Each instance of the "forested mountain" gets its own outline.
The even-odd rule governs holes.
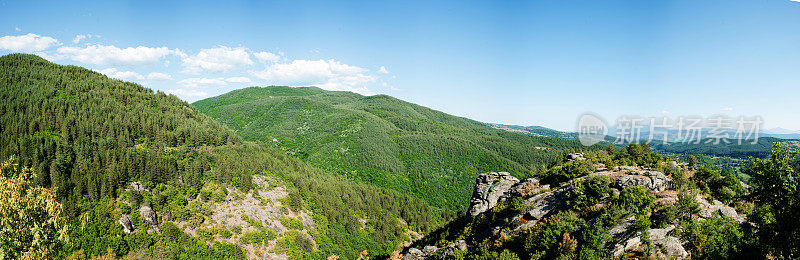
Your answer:
[[[493,127],[502,130],[537,136],[543,136],[557,138],[568,138],[573,139],[577,138],[577,134],[573,132],[564,132],[540,126],[522,126],[514,125],[492,124],[489,125]]]
[[[17,157],[22,165],[33,167],[36,182],[42,185],[59,187],[59,199],[75,201],[86,195],[93,199],[113,195],[130,180],[143,180],[154,183],[162,183],[180,176],[197,187],[202,184],[198,176],[209,167],[205,160],[195,160],[197,155],[186,150],[193,147],[239,143],[240,139],[231,132],[178,98],[144,88],[136,84],[111,79],[97,72],[74,66],[59,66],[34,55],[12,54],[0,58],[0,116],[2,135],[0,139],[0,158]],[[66,203],[68,214],[75,214],[74,203]]]
[[[533,136],[499,130],[480,122],[450,115],[384,95],[364,96],[349,92],[325,91],[317,88],[253,87],[234,91],[220,96],[198,101],[193,104],[199,110],[231,128],[245,140],[273,143],[315,166],[379,186],[415,195],[437,206],[453,210],[464,209],[470,194],[469,188],[479,172],[507,170],[517,176],[522,176],[558,156],[561,151],[582,149],[577,141]]]
[[[33,55],[13,54],[0,57],[0,133],[1,185],[10,189],[0,194],[0,230],[29,230],[1,236],[0,257],[16,258],[27,254],[41,258],[85,258],[93,256],[147,258],[213,258],[236,259],[274,255],[317,259],[335,254],[345,259],[354,259],[365,249],[372,255],[389,254],[416,232],[425,233],[441,221],[441,211],[416,198],[398,192],[356,182],[311,166],[269,145],[244,142],[230,130],[174,96],[151,90],[132,83],[111,79],[99,73],[79,67],[57,65]],[[251,209],[229,212],[231,205],[248,205]],[[28,194],[45,194],[39,201]],[[47,230],[33,226],[47,222]],[[18,204],[22,201],[31,201],[37,204]]]

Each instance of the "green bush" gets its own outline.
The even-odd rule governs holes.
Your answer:
[[[642,186],[633,186],[622,190],[618,198],[613,202],[618,206],[627,211],[637,215],[649,213],[656,199],[655,195],[648,189]]]
[[[565,195],[566,197],[566,203],[569,208],[577,210],[582,210],[588,207],[599,203],[602,198],[607,196],[611,191],[610,185],[611,183],[610,179],[606,176],[593,176],[582,180],[572,182]]]

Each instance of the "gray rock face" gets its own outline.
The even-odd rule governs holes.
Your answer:
[[[507,198],[512,187],[520,181],[506,172],[490,172],[486,173],[480,174],[476,180],[476,184],[471,201],[471,205],[469,209],[469,214],[473,217],[478,215],[495,206],[498,202],[502,201],[501,198]]]
[[[122,215],[118,221],[119,224],[122,225],[124,233],[130,233],[134,230],[133,227],[130,217],[127,215]]]
[[[159,224],[159,220],[156,212],[152,210],[149,206],[143,205],[140,209],[140,216],[151,223],[153,231],[157,232],[155,233],[160,233],[160,229],[158,225]]]
[[[732,218],[740,223],[744,222],[746,219],[745,215],[740,216],[733,207],[728,206],[724,204],[719,201],[715,200],[710,203],[698,195],[696,199],[700,207],[699,217],[706,219],[714,217],[715,212],[720,214],[720,215]]]
[[[132,189],[139,192],[143,192],[146,191],[143,186],[141,182],[137,181],[133,181],[135,182],[131,182],[130,185]]]
[[[584,154],[582,153],[574,153],[572,154],[567,154],[566,158],[568,162],[569,161],[580,160],[585,160]]]
[[[452,254],[456,251],[462,251],[467,249],[467,245],[465,241],[463,240],[459,240],[459,241],[450,243],[445,247],[441,249],[442,251],[441,256],[444,258]]]
[[[663,229],[652,229],[648,230],[650,239],[655,250],[654,254],[660,259],[683,259],[688,258],[689,255],[682,245],[681,241],[676,237],[667,235],[676,227],[674,226],[670,226]],[[619,234],[628,233],[630,234],[626,240],[622,241],[618,241],[611,252],[613,258],[617,258],[623,255],[626,251],[639,250],[642,245],[640,236],[640,232],[631,233],[633,226],[629,221],[612,228],[612,235],[615,229],[619,228],[617,231]],[[624,231],[618,230],[620,229],[625,229]]]
[[[656,171],[651,171],[637,172],[631,172],[630,171],[631,175],[626,175],[619,178],[616,182],[616,187],[621,190],[629,187],[636,186],[643,186],[649,189],[654,192],[658,192],[666,190],[670,188],[672,182],[667,176],[660,172]]]
[[[539,220],[546,216],[552,211],[560,207],[563,203],[563,191],[561,190],[552,192],[540,194],[529,198],[524,200],[524,203],[531,208],[526,214],[527,219]]]
[[[157,223],[158,221],[156,212],[152,210],[149,206],[143,205],[140,209],[140,216],[146,220],[152,223],[154,222]]]
[[[435,254],[438,249],[438,247],[434,246],[425,246],[422,251],[423,253],[427,255],[431,255]]]
[[[420,250],[416,248],[410,248],[407,254],[404,255],[403,260],[418,260],[425,259],[426,257],[425,253],[424,253]]]

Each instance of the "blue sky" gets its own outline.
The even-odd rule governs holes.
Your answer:
[[[113,2],[19,1],[0,0],[0,54],[19,52],[38,54],[60,64],[75,64],[176,95],[190,102],[250,85],[316,85],[327,89],[356,91],[365,94],[387,94],[445,112],[486,122],[544,126],[571,131],[579,114],[591,111],[611,121],[621,115],[662,116],[729,114],[733,116],[763,116],[766,127],[800,128],[797,101],[800,97],[800,2],[785,0],[735,1],[369,1],[331,2],[283,1],[279,2],[239,1],[194,2],[148,1]]]

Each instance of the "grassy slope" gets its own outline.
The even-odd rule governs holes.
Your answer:
[[[454,210],[464,208],[470,195],[474,179],[478,173],[489,171],[508,171],[518,176],[524,175],[530,169],[552,159],[559,152],[536,147],[549,147],[558,150],[581,149],[577,141],[530,136],[498,130],[479,122],[450,115],[384,95],[364,96],[348,92],[334,92],[311,88],[267,87],[243,89],[193,103],[199,110],[235,130],[237,134],[247,140],[271,142],[277,138],[280,147],[318,167],[377,185],[399,191],[411,193],[430,202],[434,205]]]

